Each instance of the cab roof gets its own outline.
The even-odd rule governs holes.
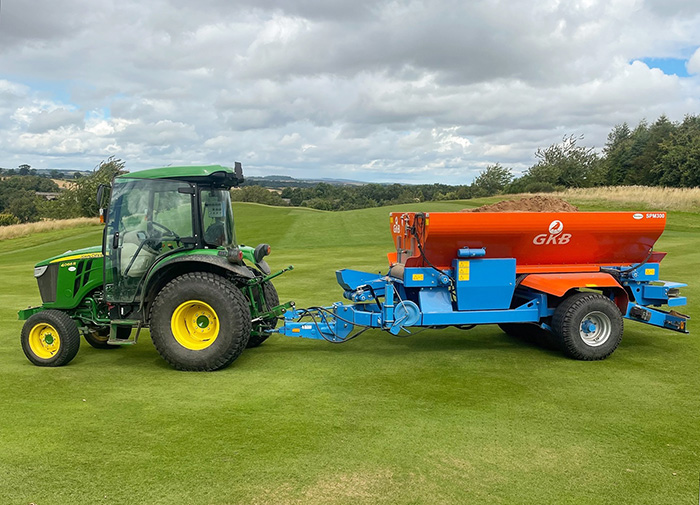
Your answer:
[[[148,169],[124,174],[117,177],[117,179],[171,179],[182,180],[190,182],[212,182],[216,184],[230,187],[240,185],[244,180],[240,163],[236,162],[235,168],[218,165],[188,166],[173,166]]]

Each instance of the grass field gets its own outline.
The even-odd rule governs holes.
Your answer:
[[[622,344],[609,360],[581,363],[507,337],[494,325],[463,332],[455,329],[427,331],[403,340],[373,330],[343,345],[273,336],[259,348],[246,351],[229,369],[214,373],[183,373],[172,370],[157,354],[146,333],[135,347],[99,351],[83,343],[77,358],[67,367],[46,370],[32,366],[21,353],[16,309],[40,302],[31,266],[38,260],[72,249],[100,243],[101,228],[85,226],[0,241],[0,378],[2,409],[0,416],[0,503],[5,504],[358,504],[489,503],[498,504],[697,504],[700,460],[700,327],[688,336],[627,322]],[[252,245],[268,241],[274,248],[268,262],[276,269],[293,263],[296,269],[275,281],[282,300],[294,299],[299,306],[326,304],[342,298],[333,271],[345,267],[377,271],[386,269],[386,253],[392,250],[387,208],[335,213],[235,203],[239,241]],[[662,266],[662,278],[691,283],[684,291],[692,303],[685,311],[700,317],[700,215],[672,211],[657,249],[670,252]],[[391,209],[457,210],[468,205],[464,202],[444,202]]]

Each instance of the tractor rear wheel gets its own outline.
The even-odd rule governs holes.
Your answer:
[[[254,328],[258,333],[250,336],[246,348],[252,348],[257,347],[263,343],[269,336],[269,333],[262,333],[266,330],[273,329],[277,326],[278,322],[277,318],[272,318],[261,321],[263,322]],[[279,305],[279,296],[272,282],[269,281],[263,284],[263,295],[268,309],[273,308]]]
[[[152,340],[160,355],[176,369],[187,371],[211,371],[228,367],[241,353],[247,344],[251,329],[251,319],[248,301],[235,284],[220,276],[206,272],[193,272],[177,277],[164,286],[154,301],[150,319],[150,328]]]
[[[552,320],[552,327],[555,333],[560,339],[564,353],[575,359],[588,361],[605,359],[617,348],[622,339],[623,327],[623,319],[620,311],[613,301],[599,293],[585,292],[580,292],[567,297],[555,310]]]
[[[46,310],[37,313],[28,318],[22,329],[21,336],[21,343],[24,354],[36,366],[56,367],[66,365],[76,356],[80,345],[80,333],[74,320],[64,312],[56,310]]]

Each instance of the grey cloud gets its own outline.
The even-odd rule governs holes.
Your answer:
[[[534,151],[570,133],[585,134],[587,144],[601,147],[612,125],[667,114],[674,120],[699,109],[700,79],[681,80],[629,61],[655,52],[670,54],[677,48],[700,46],[698,10],[671,3],[663,16],[657,15],[660,2],[634,3],[610,1],[515,2],[442,0],[433,2],[391,1],[290,0],[282,3],[271,0],[134,1],[76,0],[54,5],[43,0],[35,13],[23,3],[12,4],[0,14],[0,38],[3,66],[0,72],[0,167],[19,162],[91,166],[110,153],[126,159],[129,169],[176,163],[243,161],[250,173],[288,173],[292,175],[347,174],[367,180],[469,180],[489,163],[502,162],[519,171],[532,163]],[[70,104],[50,98],[51,82],[68,90]],[[17,82],[42,84],[40,90]],[[5,31],[7,18],[17,20]]]
[[[62,108],[58,108],[50,111],[44,110],[32,117],[31,121],[26,128],[27,133],[41,133],[50,130],[57,129],[61,127],[82,126],[84,122],[84,114],[76,110],[70,110]]]

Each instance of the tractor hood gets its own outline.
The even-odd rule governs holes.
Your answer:
[[[36,267],[45,266],[53,263],[92,258],[102,258],[102,250],[101,246],[94,246],[75,250],[70,250],[58,255],[41,261],[35,265]]]

